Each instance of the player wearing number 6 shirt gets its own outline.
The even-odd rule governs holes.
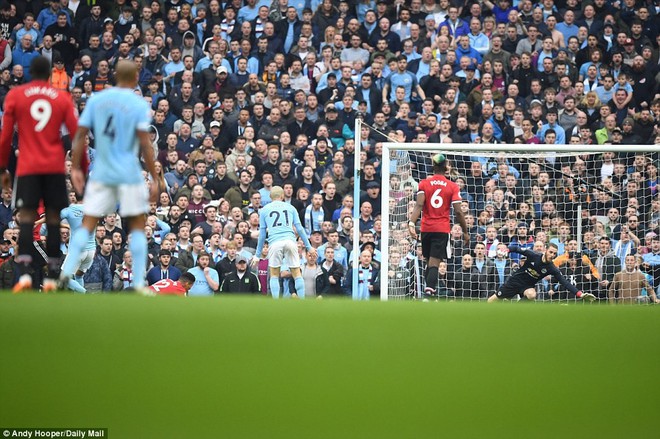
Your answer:
[[[428,267],[426,281],[425,294],[435,295],[438,279],[438,268],[441,262],[447,260],[451,255],[449,236],[451,228],[450,216],[452,207],[462,229],[465,242],[469,245],[469,236],[468,229],[464,214],[461,208],[461,197],[459,193],[459,187],[444,175],[450,170],[450,164],[443,154],[437,154],[432,157],[434,175],[431,176],[420,182],[417,195],[417,201],[410,218],[409,224],[409,233],[414,240],[417,236],[416,225],[418,218],[422,213],[421,229],[422,253],[427,262]]]
[[[63,123],[71,133],[78,128],[71,96],[67,93],[52,88],[48,83],[51,70],[49,60],[40,56],[31,61],[30,72],[33,79],[30,83],[16,87],[7,94],[4,105],[3,128],[0,138],[0,167],[3,188],[10,188],[11,177],[6,170],[12,150],[12,141],[15,125],[18,132],[19,155],[16,172],[16,189],[13,195],[14,207],[19,208],[20,216],[19,253],[16,259],[21,274],[14,288],[15,292],[32,289],[32,279],[27,271],[38,249],[33,244],[33,229],[40,201],[44,200],[47,230],[46,251],[48,267],[48,278],[44,280],[43,291],[47,292],[56,289],[61,261],[59,224],[61,210],[68,206],[67,190],[65,176],[65,151],[60,132]]]
[[[85,138],[91,130],[95,139],[95,167],[89,178],[83,202],[83,226],[72,235],[69,250],[70,256],[62,267],[61,282],[66,284],[76,271],[75,264],[100,218],[115,212],[118,203],[120,216],[127,219],[131,235],[128,247],[133,257],[133,287],[139,292],[146,294],[145,283],[147,256],[147,240],[144,232],[145,216],[149,209],[147,184],[143,176],[139,152],[153,181],[157,181],[153,150],[149,134],[151,120],[149,104],[134,93],[138,76],[137,67],[132,61],[121,60],[116,67],[117,86],[98,93],[88,100],[73,142],[71,179],[76,191],[82,192],[85,181],[85,175],[80,166],[81,155],[85,148]],[[152,184],[150,188],[151,199],[155,202],[158,192],[157,184]]]
[[[296,242],[296,237],[293,231],[294,227],[304,244],[306,249],[311,252],[313,258],[317,258],[316,251],[311,245],[307,235],[300,221],[298,213],[292,205],[284,202],[284,193],[282,187],[275,186],[270,189],[271,202],[259,211],[260,232],[256,252],[252,260],[253,265],[257,263],[259,259],[257,255],[261,255],[266,238],[268,242],[268,256],[270,275],[270,285],[272,297],[278,300],[280,293],[280,268],[283,263],[288,266],[295,282],[295,287],[298,298],[304,298],[304,281],[300,267],[300,259]]]

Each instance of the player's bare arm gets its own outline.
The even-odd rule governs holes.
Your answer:
[[[150,201],[155,203],[158,199],[159,192],[158,185],[154,183],[158,180],[157,172],[155,166],[155,162],[153,150],[149,136],[149,133],[145,131],[137,131],[142,156],[147,169],[152,178],[153,184],[150,185]]]
[[[426,198],[424,192],[420,191],[417,195],[416,203],[411,215],[408,225],[410,235],[413,239],[417,239],[416,224],[421,214]]]
[[[85,186],[85,176],[82,167],[83,156],[86,148],[85,144],[85,140],[89,132],[89,128],[81,126],[79,126],[75,135],[72,146],[72,153],[71,160],[72,164],[71,177],[71,181],[75,190],[78,194],[82,194]]]

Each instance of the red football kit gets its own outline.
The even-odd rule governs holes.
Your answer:
[[[456,201],[461,201],[461,197],[459,193],[459,187],[453,182],[442,175],[435,174],[421,181],[419,185],[418,192],[423,192],[425,195],[425,201],[422,212],[421,227],[421,232],[436,232],[449,233],[451,229],[450,216],[451,204]]]
[[[77,131],[77,121],[71,97],[68,93],[56,90],[43,81],[33,81],[27,84],[16,87],[7,94],[5,102],[5,111],[3,117],[3,128],[0,138],[0,168],[6,168],[9,160],[14,131],[13,126],[17,126],[19,137],[19,158],[16,172],[16,176],[55,174],[65,174],[65,151],[63,147],[60,132],[63,123],[72,137]]]
[[[183,286],[180,282],[167,279],[163,279],[149,286],[150,289],[158,294],[169,295],[169,294],[176,295],[185,296],[187,292]]]

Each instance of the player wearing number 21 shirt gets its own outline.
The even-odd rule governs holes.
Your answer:
[[[435,295],[438,279],[438,268],[440,263],[451,256],[449,235],[451,228],[451,207],[454,206],[454,212],[462,229],[465,242],[469,245],[469,234],[464,214],[461,208],[461,199],[458,186],[445,176],[450,168],[450,164],[443,154],[437,154],[432,157],[434,174],[420,182],[417,197],[417,201],[410,218],[409,224],[409,233],[414,240],[417,236],[416,223],[421,213],[421,230],[422,253],[428,264],[426,280],[425,295]]]
[[[279,283],[280,273],[281,264],[288,266],[294,280],[297,297],[304,298],[305,294],[299,254],[294,229],[296,230],[306,249],[311,252],[313,258],[317,258],[316,250],[312,247],[296,210],[291,204],[284,202],[284,193],[282,188],[278,186],[273,186],[270,191],[271,202],[259,211],[260,232],[256,252],[252,260],[253,265],[257,264],[259,259],[256,255],[260,255],[266,240],[269,244],[268,256],[270,279],[269,283],[272,297],[278,300],[280,293]]]
[[[70,133],[76,133],[77,121],[71,96],[67,93],[54,89],[49,85],[50,63],[45,57],[36,57],[29,66],[33,81],[12,89],[6,96],[0,142],[0,169],[3,186],[10,186],[10,177],[6,171],[12,149],[12,140],[15,126],[18,133],[18,155],[16,190],[13,195],[15,205],[20,211],[19,253],[16,258],[21,274],[19,281],[14,287],[15,292],[32,288],[32,279],[27,270],[37,250],[33,247],[32,230],[40,200],[44,201],[48,234],[46,244],[46,253],[48,258],[49,274],[43,285],[44,291],[55,289],[61,259],[59,226],[61,210],[68,206],[67,190],[65,176],[65,151],[61,137],[60,130],[64,123]]]

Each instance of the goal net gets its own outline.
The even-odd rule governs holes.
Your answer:
[[[432,154],[443,153],[451,162],[450,178],[461,187],[461,208],[466,216],[470,237],[469,246],[463,242],[461,229],[452,210],[451,258],[440,264],[437,297],[455,300],[487,300],[525,261],[525,256],[508,250],[510,245],[542,253],[551,242],[558,246],[558,256],[555,263],[565,278],[580,290],[593,293],[602,301],[612,296],[619,302],[631,303],[648,302],[660,285],[660,240],[653,239],[659,235],[660,211],[656,148],[652,146],[592,145],[534,145],[534,151],[527,145],[510,145],[385,143],[383,150],[382,242],[381,299],[422,299],[426,281],[426,262],[422,255],[420,237],[414,242],[408,231],[408,221],[416,200],[418,183],[433,173],[431,161]],[[546,277],[536,285],[537,301],[576,300],[574,296],[554,278]],[[647,284],[632,285],[622,273],[626,272],[636,280],[641,273]]]

